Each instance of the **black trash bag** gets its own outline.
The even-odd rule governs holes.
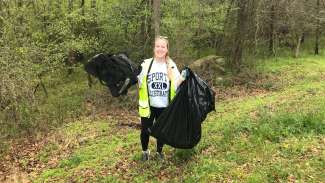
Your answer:
[[[122,54],[113,55],[100,53],[91,58],[89,62],[85,65],[85,69],[87,73],[94,76],[99,79],[100,83],[108,87],[113,97],[117,97],[121,95],[126,95],[128,88],[137,83],[137,76],[141,71],[141,67],[139,67],[128,58],[127,55],[120,53]]]
[[[150,134],[158,139],[159,139],[166,144],[176,148],[188,149],[192,148],[197,145],[201,138],[201,124],[205,119],[208,113],[215,109],[215,92],[200,78],[188,68],[185,68],[189,71],[189,75],[185,81],[180,85],[177,93],[175,97],[172,101],[170,105],[165,109],[154,124],[149,130]]]

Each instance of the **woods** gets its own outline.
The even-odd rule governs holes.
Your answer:
[[[74,66],[79,63],[85,63],[89,57],[101,52],[113,53],[122,52],[128,53],[133,60],[139,63],[142,59],[151,55],[151,45],[155,35],[164,35],[170,37],[171,53],[178,61],[187,64],[196,59],[209,54],[214,54],[225,57],[228,69],[234,73],[238,73],[245,67],[252,64],[261,57],[276,56],[288,54],[298,58],[302,50],[309,53],[313,50],[314,54],[320,54],[324,46],[325,2],[321,0],[306,1],[294,0],[289,1],[257,0],[222,0],[218,1],[200,0],[181,1],[171,0],[161,1],[141,0],[113,1],[97,0],[29,1],[20,0],[12,1],[1,0],[0,4],[1,68],[1,120],[3,125],[14,119],[16,124],[24,123],[22,112],[28,106],[36,105],[38,99],[35,95],[35,90],[42,90],[46,93],[46,87],[42,82],[42,77],[58,70],[67,70],[70,75]]]
[[[46,94],[46,87],[42,82],[42,77],[58,70],[67,70],[70,74],[77,63],[85,63],[89,57],[101,52],[113,53],[122,52],[128,53],[133,60],[139,63],[142,59],[151,55],[151,45],[155,35],[165,35],[170,38],[171,46],[171,53],[178,61],[187,64],[196,59],[209,54],[214,54],[225,57],[228,69],[234,73],[239,73],[245,67],[252,64],[261,57],[274,57],[287,54],[297,58],[303,52],[319,54],[324,47],[325,2],[321,0],[304,1],[296,0],[287,1],[261,0],[223,0],[217,1],[201,0],[179,1],[173,0],[159,1],[141,0],[114,1],[96,0],[30,1],[19,0],[13,1],[2,0],[0,5],[1,67],[1,119],[3,125],[12,120],[18,124],[23,123],[22,110],[28,110],[23,107],[36,105],[38,99],[35,95],[35,91],[42,89]]]
[[[97,105],[101,107],[111,103],[128,106],[132,109],[136,107],[132,97],[124,98],[119,101],[112,99],[102,98],[107,97],[104,90],[99,89],[100,85],[80,71],[91,57],[99,53],[126,53],[131,60],[139,64],[146,58],[152,57],[152,47],[155,36],[160,35],[168,37],[170,45],[169,51],[173,59],[182,66],[190,65],[196,60],[210,55],[225,59],[225,75],[235,78],[241,78],[246,81],[219,81],[217,77],[210,79],[215,88],[242,83],[248,86],[256,80],[247,81],[241,76],[259,74],[256,68],[260,60],[267,59],[271,60],[285,57],[298,63],[303,56],[308,55],[325,56],[325,0],[164,0],[6,0],[0,0],[0,140],[5,139],[3,141],[45,132],[92,112],[88,105]],[[7,147],[0,142],[0,154],[4,153]],[[71,84],[73,81],[81,84]],[[82,82],[87,81],[85,86]]]

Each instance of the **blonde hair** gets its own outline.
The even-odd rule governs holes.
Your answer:
[[[165,56],[166,61],[169,60],[170,60],[169,53],[169,44],[168,37],[164,36],[156,36],[155,39],[154,43],[155,45],[156,41],[160,40],[164,40],[166,42],[167,48],[167,52]]]

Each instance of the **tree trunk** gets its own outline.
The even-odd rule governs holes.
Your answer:
[[[242,60],[244,45],[245,36],[246,32],[247,16],[246,10],[247,12],[247,0],[239,0],[237,1],[238,5],[237,16],[235,33],[232,52],[230,56],[230,65],[232,70],[236,73],[240,72],[240,68],[242,64]]]
[[[270,23],[269,39],[269,51],[270,55],[275,55],[274,46],[274,34],[275,36],[274,32],[275,18],[275,7],[274,2],[270,2],[273,4],[271,4],[270,17],[271,22]]]
[[[150,52],[149,49],[149,45],[151,41],[150,42],[151,33],[150,35],[151,27],[150,18],[151,16],[147,13],[152,11],[149,11],[152,9],[151,4],[151,0],[143,0],[142,2],[145,13],[142,14],[141,23],[141,29],[140,36],[140,40],[142,40],[142,53],[141,58],[143,58],[147,56],[146,54]]]
[[[80,8],[83,9],[85,4],[85,0],[81,0],[80,4]]]
[[[298,58],[300,51],[300,47],[302,42],[303,36],[303,34],[300,34],[298,37],[297,43],[295,51],[295,53],[294,57],[297,58]]]
[[[71,13],[72,13],[73,9],[73,0],[68,0],[68,12]]]
[[[316,22],[317,20],[316,26],[315,41],[315,45],[314,54],[317,55],[319,54],[319,47],[320,31],[320,20],[318,16],[319,16],[320,10],[320,0],[317,0],[316,8],[317,10],[316,9],[317,13],[317,18]]]
[[[20,11],[19,15],[18,16],[18,21],[20,25],[21,26],[23,22],[23,18],[21,12],[22,12],[21,7],[22,9],[22,2],[23,4],[22,0],[18,0],[17,3],[18,10]]]
[[[154,27],[155,37],[159,35],[160,35],[160,18],[161,20],[160,13],[160,0],[153,0],[153,17],[152,19]]]
[[[315,47],[314,54],[317,55],[319,54],[319,42],[320,34],[319,25],[316,30],[315,41]]]
[[[85,0],[81,0],[80,9],[81,7],[81,15],[84,16],[85,15],[85,11],[84,7],[85,3]]]
[[[85,0],[81,0],[80,8],[81,10],[82,22],[81,23],[82,25],[81,28],[82,26],[81,30],[83,30],[79,33],[83,32],[86,22],[85,24],[85,16],[84,18],[85,14]]]
[[[98,22],[97,20],[98,20],[97,2],[96,0],[92,0],[91,3],[92,15],[94,18],[94,22],[92,23],[94,23],[92,27],[93,30],[94,28],[94,33],[99,40],[100,35]]]
[[[11,15],[9,2],[5,1],[2,1],[2,5],[0,6],[4,7],[4,10],[6,10],[7,16],[8,17],[12,16]]]
[[[42,87],[43,90],[47,99],[48,95],[48,93],[44,83],[43,83],[41,75],[38,75],[39,82],[36,86],[33,93],[35,96],[35,94],[40,86],[41,87]]]
[[[47,10],[49,14],[50,14],[52,6],[52,1],[54,0],[48,0],[48,4],[47,5],[48,9]]]
[[[223,45],[227,44],[227,40],[229,40],[229,32],[228,34],[227,30],[230,30],[229,25],[228,25],[231,20],[231,8],[232,8],[235,1],[236,0],[231,0],[228,5],[227,8],[225,16],[225,19],[223,25],[223,36],[222,36],[220,45],[223,46],[219,48],[219,50],[220,48],[225,55],[228,51],[228,49],[224,46],[221,45]],[[218,52],[218,50],[215,51]]]
[[[0,39],[2,36],[3,22],[1,19],[0,19]],[[2,13],[2,9],[4,6],[4,2],[0,1],[0,13]]]
[[[199,20],[203,20],[204,18],[203,5],[200,1],[199,3],[199,5],[198,16],[197,14],[198,18],[198,29],[196,30],[195,37],[199,37],[197,38],[201,37],[202,31],[202,24],[203,22]],[[197,53],[196,57],[200,58],[201,56],[201,46],[197,49]]]
[[[96,0],[92,0],[91,3],[91,7],[92,9],[96,9]]]
[[[61,16],[62,11],[61,8],[61,2],[62,4],[61,0],[57,0],[55,3],[55,6],[56,10],[54,11],[58,14],[55,16]]]
[[[68,0],[68,8],[67,13],[70,14],[72,13],[74,8],[73,7],[74,1],[72,0]],[[67,17],[70,27],[72,33],[73,31],[74,33],[74,26],[72,22],[73,22],[73,18],[70,16]]]

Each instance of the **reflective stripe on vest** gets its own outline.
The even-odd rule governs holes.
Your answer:
[[[142,65],[142,68],[144,72],[145,73],[141,79],[141,85],[139,88],[139,113],[140,117],[144,117],[149,118],[150,116],[150,110],[149,97],[147,83],[147,77],[151,63],[152,61],[153,63],[153,59],[148,59],[147,61],[146,59]],[[172,78],[170,84],[170,101],[175,97],[176,93],[175,83],[174,78]]]

